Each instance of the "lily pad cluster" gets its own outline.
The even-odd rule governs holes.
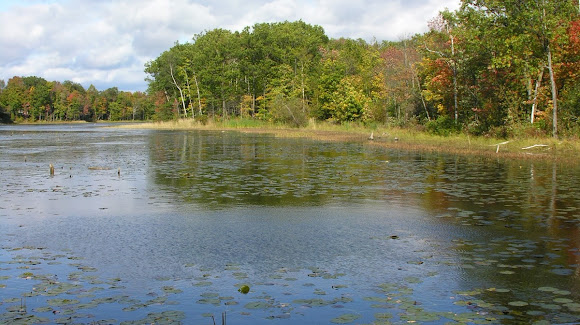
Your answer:
[[[580,296],[570,291],[575,279],[568,276],[579,266],[569,263],[568,252],[574,252],[567,239],[556,239],[549,237],[541,237],[537,240],[519,239],[513,236],[496,237],[486,242],[479,242],[467,240],[455,240],[456,251],[460,253],[459,265],[469,279],[477,279],[495,271],[497,275],[493,278],[497,286],[491,287],[478,287],[476,282],[472,280],[473,289],[456,293],[462,298],[454,303],[495,315],[499,318],[522,322],[544,321],[566,323],[580,319]],[[483,283],[489,286],[489,282]]]
[[[130,315],[134,311],[147,309],[151,306],[167,306],[172,305],[167,296],[177,293],[180,290],[166,285],[160,291],[164,296],[143,301],[127,295],[123,293],[124,288],[122,279],[117,278],[102,280],[97,276],[89,274],[99,271],[98,269],[75,263],[82,258],[69,254],[52,254],[41,248],[28,247],[12,248],[0,248],[0,271],[1,293],[4,298],[0,302],[0,324],[18,324],[51,323],[59,324],[78,323],[111,324],[117,323],[126,324],[149,324],[153,323],[178,324],[186,315],[180,310],[166,310],[159,312],[150,312],[143,320],[138,314]],[[109,316],[109,314],[122,315],[118,318],[99,318],[99,316]]]

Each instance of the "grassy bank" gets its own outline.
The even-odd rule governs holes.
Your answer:
[[[518,158],[545,159],[574,160],[580,157],[580,142],[571,140],[559,140],[551,138],[499,139],[487,137],[474,137],[463,133],[446,136],[435,135],[413,128],[404,128],[383,126],[371,127],[354,124],[347,124],[339,125],[322,122],[311,122],[307,127],[297,128],[257,120],[239,119],[233,119],[222,121],[209,121],[205,124],[189,120],[182,120],[121,125],[125,128],[183,130],[234,130],[246,133],[265,133],[272,134],[277,137],[290,138],[301,137],[325,141],[344,141],[359,142],[369,145],[408,150],[443,152],[459,154],[509,157]]]

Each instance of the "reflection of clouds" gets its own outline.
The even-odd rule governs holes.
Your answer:
[[[15,127],[17,141],[3,141],[7,145],[0,154],[4,159],[0,160],[0,164],[13,172],[7,173],[4,184],[10,184],[11,204],[20,206],[23,214],[36,218],[49,218],[54,215],[64,216],[77,215],[100,215],[108,213],[133,213],[147,208],[143,200],[147,197],[140,189],[146,189],[146,179],[140,175],[146,174],[148,160],[144,158],[145,149],[142,145],[142,138],[120,131],[113,131],[113,136],[106,129],[97,129],[87,126],[53,126]],[[55,165],[55,177],[49,177],[49,164]],[[100,167],[104,170],[90,170],[89,167]],[[117,173],[118,168],[122,169],[121,178]],[[76,128],[81,132],[71,132]],[[106,136],[110,142],[103,141]],[[51,139],[48,144],[46,138]]]
[[[243,135],[233,132],[106,130],[84,126],[6,126],[15,132],[13,140],[0,141],[0,161],[1,177],[8,190],[0,198],[0,223],[11,227],[12,241],[53,249],[72,249],[108,275],[132,278],[143,282],[156,276],[187,277],[192,273],[183,269],[187,263],[221,270],[228,263],[239,264],[253,275],[268,274],[280,268],[318,268],[332,272],[346,272],[346,282],[367,289],[383,282],[404,283],[409,276],[424,280],[417,295],[429,295],[422,301],[423,307],[442,308],[439,299],[449,300],[456,290],[484,288],[508,288],[517,299],[533,302],[540,286],[550,285],[560,288],[566,272],[580,272],[580,231],[578,227],[579,167],[565,167],[534,161],[534,181],[530,182],[530,167],[520,161],[489,161],[479,158],[391,151],[350,143],[328,143],[299,139],[278,139],[262,135]],[[552,186],[558,184],[556,214],[551,225],[546,222],[551,212]],[[508,304],[492,290],[481,290],[484,299],[492,298],[497,305]],[[48,162],[56,166],[56,176],[48,177]],[[108,166],[111,170],[88,170],[89,166]],[[255,192],[260,200],[252,201],[243,196]],[[0,129],[0,140],[9,137]],[[21,132],[33,128],[42,132]]]

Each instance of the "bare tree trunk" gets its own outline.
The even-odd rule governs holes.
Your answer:
[[[557,114],[558,107],[557,106],[557,92],[554,73],[552,61],[552,57],[550,43],[549,39],[544,39],[544,44],[548,62],[548,69],[550,77],[551,89],[552,97],[553,119],[553,137],[556,138],[558,137]],[[546,2],[547,1],[543,0],[542,16],[543,20],[543,34],[545,38],[547,34],[546,17]]]
[[[189,79],[187,75],[187,72],[184,67],[183,69],[186,80],[186,84],[188,92],[188,96],[189,106],[191,106],[191,115],[193,119],[195,116],[195,115],[194,111],[193,106],[191,103],[191,92],[190,88]]]
[[[305,92],[304,75],[304,63],[301,63],[301,81],[302,99],[302,111],[305,112]]]
[[[170,62],[169,67],[170,65],[170,71],[172,79],[174,83],[174,84],[179,91],[185,116],[186,118],[187,116],[187,112],[184,99],[182,90],[177,83],[173,73],[172,65]],[[179,112],[178,113],[179,115]]]
[[[537,100],[539,88],[541,86],[541,82],[543,77],[544,69],[544,67],[541,68],[538,78],[536,81],[536,84],[535,84],[533,101],[531,113],[531,124],[533,124],[534,123],[536,110],[537,104]]]
[[[226,104],[226,100],[224,99],[222,99],[222,104],[223,118],[226,119],[227,117]]]
[[[553,68],[551,51],[549,43],[547,46],[548,68],[550,76],[551,89],[552,95],[553,120],[553,137],[558,139],[558,124],[557,113],[558,109],[557,102],[557,92],[554,73]]]
[[[170,100],[167,90],[164,90],[164,92],[166,99],[167,103],[170,103]]]
[[[454,90],[453,88],[454,102],[454,118],[456,124],[458,121],[458,100],[457,71],[457,67],[455,59],[454,40],[454,38],[448,30],[449,35],[451,42],[452,65],[453,75],[453,84]]]
[[[200,93],[199,87],[195,72],[194,73],[194,80],[196,85],[197,95],[198,103],[199,115],[203,114],[202,113],[202,107]]]
[[[419,79],[414,70],[413,69],[414,76],[417,82],[417,84],[419,88],[419,92],[421,100],[427,116],[428,120],[431,121],[430,115],[428,110],[426,104],[424,97],[422,93],[422,87]]]

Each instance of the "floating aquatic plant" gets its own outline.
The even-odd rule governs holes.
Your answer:
[[[344,314],[342,315],[334,318],[329,321],[336,324],[348,324],[353,322],[362,317],[358,314]]]

